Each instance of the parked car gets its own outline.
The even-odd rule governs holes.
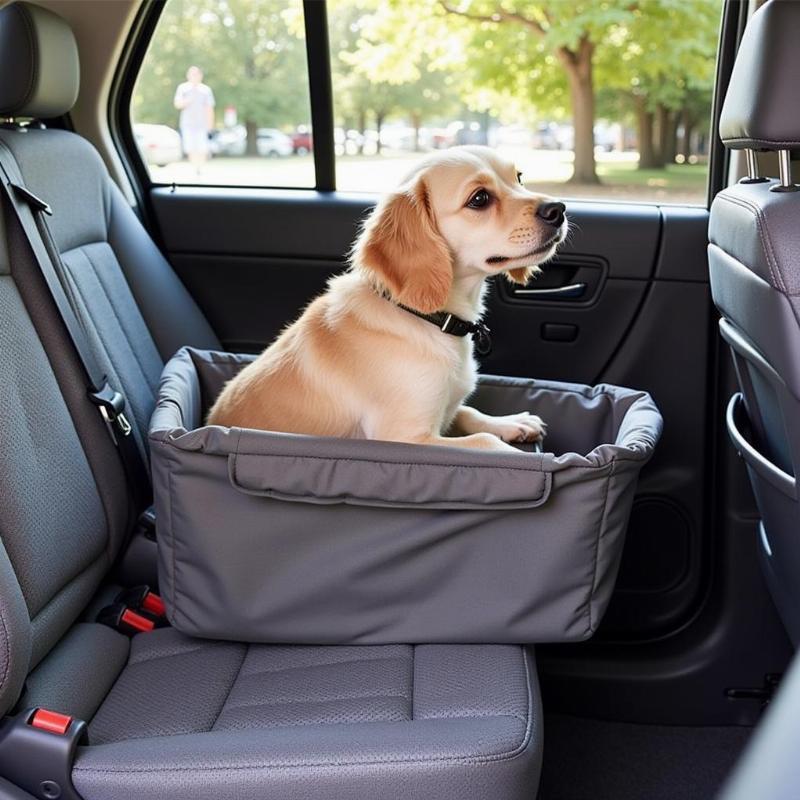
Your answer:
[[[257,131],[257,138],[256,147],[259,155],[269,157],[286,157],[294,154],[294,146],[291,138],[277,129],[271,128],[259,128]]]
[[[532,137],[532,145],[535,149],[544,150],[557,150],[562,149],[562,143],[563,137],[559,129],[559,125],[554,122],[543,122],[538,124]]]
[[[162,167],[181,160],[183,156],[181,137],[177,131],[164,124],[137,123],[133,127],[135,138],[146,162],[152,165]]]
[[[306,155],[313,151],[313,142],[311,132],[305,126],[301,126],[290,137],[294,153],[298,155]]]
[[[237,125],[233,126],[221,128],[211,132],[210,142],[212,155],[223,156],[240,157],[245,155],[246,151],[246,141],[247,137],[245,125]]]
[[[475,121],[469,122],[456,121],[448,127],[452,134],[453,138],[453,144],[458,145],[484,145],[488,144],[488,138],[486,130],[483,129],[479,123]]]

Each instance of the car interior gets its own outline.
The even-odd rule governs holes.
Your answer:
[[[800,462],[799,231],[792,156],[800,147],[796,78],[800,4],[791,0],[706,0],[716,15],[706,194],[695,203],[596,195],[573,200],[569,183],[562,187],[571,233],[541,276],[523,287],[493,278],[485,315],[494,347],[479,363],[482,375],[634,388],[650,395],[663,418],[663,432],[633,494],[620,559],[609,564],[608,610],[586,634],[515,641],[513,613],[493,639],[339,635],[334,600],[310,635],[289,623],[294,608],[277,606],[289,633],[246,640],[202,634],[202,618],[231,604],[228,586],[211,578],[181,625],[174,613],[176,579],[198,567],[190,543],[169,567],[158,482],[166,474],[147,433],[177,403],[163,393],[176,385],[198,405],[209,384],[190,390],[171,360],[181,348],[237,354],[258,354],[341,271],[362,223],[391,181],[371,192],[342,190],[338,162],[355,163],[337,129],[331,75],[335,2],[272,3],[298,34],[306,64],[310,125],[292,135],[267,119],[251,129],[270,170],[306,158],[310,185],[215,181],[212,172],[226,157],[212,150],[205,179],[158,179],[172,156],[143,157],[144,131],[131,116],[159,21],[185,0],[18,0],[0,3],[0,411],[0,797],[78,800],[241,798],[526,798],[544,800],[774,800],[800,797],[797,756],[800,668],[790,669],[800,630],[800,556],[796,470]],[[195,490],[196,517],[212,520],[221,564],[247,562],[212,488]],[[461,25],[480,13],[489,27],[522,4],[475,1],[452,4]],[[315,519],[329,537],[348,520],[347,503],[332,498],[314,505]],[[185,473],[200,482],[200,438],[188,440]],[[519,568],[551,589],[535,551]],[[364,606],[398,594],[389,586],[361,595]],[[321,573],[337,566],[329,557],[299,553]],[[403,5],[387,1],[366,6],[403,15]],[[478,514],[479,497],[468,510],[426,512],[446,516]],[[259,593],[279,592],[279,580],[266,577]],[[171,527],[195,519],[173,507]],[[443,582],[452,562],[432,575],[430,586]],[[372,508],[371,524],[395,518]],[[170,75],[168,106],[182,75]],[[565,3],[536,4],[556,16]],[[229,25],[207,10],[209,26]],[[299,597],[313,591],[292,577]],[[498,531],[510,523],[491,510]],[[240,517],[256,513],[252,496]]]

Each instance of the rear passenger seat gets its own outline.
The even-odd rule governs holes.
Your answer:
[[[99,415],[86,396],[79,363],[21,232],[4,202],[0,241],[0,569],[0,702],[4,715],[39,706],[88,721],[89,745],[79,746],[71,778],[85,800],[127,798],[440,798],[534,798],[538,781],[542,742],[539,697],[531,654],[515,646],[290,647],[192,640],[167,627],[130,638],[93,620],[114,591],[106,577],[125,542],[129,499],[122,468]],[[11,128],[0,131],[30,189],[53,206],[52,228],[68,268],[99,357],[127,394],[142,445],[161,364],[179,345],[218,346],[214,334],[111,181],[91,145],[69,132]],[[19,3],[0,9],[0,117],[53,117],[68,112],[77,93],[77,52],[71,31],[59,17],[34,5]],[[56,797],[37,782],[48,780],[33,754],[22,760],[38,797]]]

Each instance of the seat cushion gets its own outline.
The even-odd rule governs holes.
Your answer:
[[[133,638],[128,663],[89,725],[91,746],[80,749],[73,775],[76,788],[86,800],[126,798],[326,798],[535,798],[541,759],[541,729],[538,691],[531,657],[519,646],[443,646],[317,647],[251,646],[189,639],[169,628]]]

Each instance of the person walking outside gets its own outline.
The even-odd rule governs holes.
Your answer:
[[[215,100],[211,88],[203,83],[203,72],[198,66],[190,66],[186,74],[187,81],[177,87],[174,102],[175,108],[180,111],[180,120],[179,124],[184,152],[199,175],[209,155],[209,132],[214,128],[214,112]]]

